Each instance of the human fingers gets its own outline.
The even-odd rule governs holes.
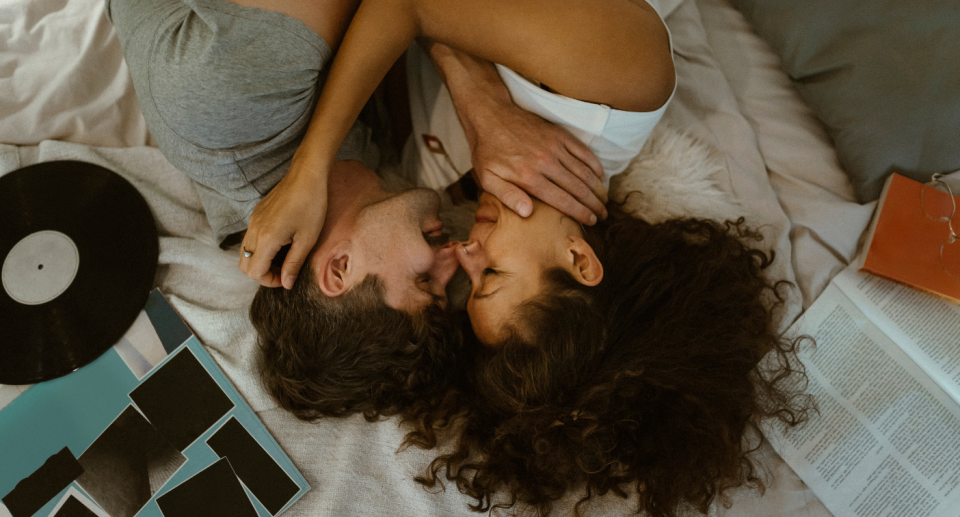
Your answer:
[[[295,236],[283,262],[280,276],[282,284],[285,289],[292,289],[297,276],[301,268],[304,264],[317,239],[315,238],[309,243],[305,242],[310,239],[299,238]]]
[[[271,269],[272,260],[282,245],[271,245],[269,239],[249,239],[245,238],[241,250],[241,257],[240,268],[245,274],[263,286],[272,288],[281,286],[281,276]],[[247,252],[250,256],[246,257]]]
[[[592,174],[602,182],[604,178],[604,170],[602,164],[593,151],[581,141],[571,135],[567,134],[563,141],[564,146],[569,153],[575,157],[589,169]]]
[[[571,153],[569,157],[563,160],[563,165],[573,172],[585,182],[593,193],[605,204],[608,200],[607,190],[604,184],[605,177],[603,173],[598,176],[594,174],[594,170],[579,158]]]
[[[602,218],[606,218],[606,211],[605,204],[607,200],[607,193],[602,181],[592,174],[591,170],[576,157],[568,155],[560,158],[560,163],[564,169],[550,178],[553,182],[566,190]]]
[[[604,217],[606,210],[600,198],[594,193],[593,188],[584,182],[582,178],[568,169],[566,164],[579,161],[575,158],[568,156],[562,158],[543,174],[534,175],[531,180],[519,183],[526,191],[571,216],[576,218],[582,207],[585,207],[599,217]],[[552,187],[558,187],[566,192],[570,196],[564,197],[557,197]],[[553,193],[554,197],[561,206],[549,202],[542,196]],[[588,180],[595,185],[599,181],[591,174]],[[570,197],[578,203],[573,204],[567,201]]]
[[[604,177],[602,175],[598,177],[591,167],[586,163],[577,155],[571,152],[569,148],[563,147],[561,151],[557,153],[557,160],[568,170],[574,174],[594,192],[598,191],[598,186],[602,186]]]
[[[244,274],[248,273],[252,256],[253,256],[256,249],[257,233],[253,227],[249,227],[244,233],[241,240],[240,252],[238,267]]]
[[[578,221],[584,224],[593,225],[598,221],[598,216],[589,208],[579,201],[566,190],[544,177],[540,177],[542,178],[529,188],[528,192],[545,203],[550,205]]]
[[[480,179],[482,188],[496,197],[502,203],[522,217],[527,217],[532,213],[533,203],[529,196],[523,189],[516,185],[503,179],[492,173],[484,174]]]

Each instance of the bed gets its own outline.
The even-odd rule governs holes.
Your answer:
[[[257,286],[236,268],[237,252],[218,249],[193,185],[152,146],[115,33],[103,13],[103,0],[5,0],[0,8],[0,174],[41,161],[76,159],[97,163],[120,173],[141,191],[155,215],[160,235],[159,267],[154,281],[196,334],[312,485],[312,490],[285,513],[290,516],[351,515],[470,516],[469,499],[454,489],[426,491],[411,480],[431,461],[433,453],[412,449],[397,452],[405,431],[392,418],[369,424],[361,416],[304,423],[278,407],[257,382],[255,336],[246,314]],[[799,89],[783,68],[804,61],[789,44],[774,37],[792,29],[777,26],[762,2],[738,0],[740,11],[728,0],[664,0],[653,3],[666,18],[673,39],[678,75],[677,95],[664,118],[663,127],[712,150],[718,165],[708,178],[712,187],[735,201],[752,224],[761,226],[767,245],[776,252],[773,276],[794,282],[781,324],[784,329],[817,297],[832,277],[851,261],[874,206],[863,180],[851,175],[847,152],[837,147],[837,124],[815,113],[809,92]],[[756,453],[768,483],[766,493],[740,488],[711,512],[720,516],[822,516],[830,512],[766,443]],[[610,496],[593,500],[585,509],[588,515],[630,514],[629,503]],[[928,160],[913,168],[926,173],[959,168]],[[829,67],[814,70],[814,87],[832,76]],[[922,147],[943,148],[942,139],[926,138]],[[664,151],[654,146],[643,151],[648,158]],[[697,205],[678,208],[699,216]],[[562,502],[557,513],[564,514],[572,500]],[[946,128],[958,120],[940,117]]]

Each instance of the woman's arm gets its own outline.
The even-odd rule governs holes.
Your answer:
[[[339,147],[363,106],[391,66],[417,35],[418,25],[413,12],[405,2],[363,2],[353,20],[360,25],[348,28],[304,138],[293,157],[288,174],[255,206],[241,249],[252,253],[251,257],[242,256],[238,268],[263,286],[291,288],[298,273],[316,242],[323,227],[327,205],[327,176]],[[272,257],[286,244],[291,244],[279,274],[271,270]]]
[[[320,233],[326,209],[326,175],[340,145],[363,106],[390,67],[416,37],[423,36],[488,61],[497,62],[550,86],[554,91],[569,97],[631,111],[647,111],[659,108],[671,94],[674,74],[665,27],[651,7],[639,0],[606,0],[600,4],[583,0],[516,0],[492,2],[485,0],[363,0],[346,33],[307,132],[284,179],[257,205],[244,240],[244,248],[257,253],[240,261],[240,269],[264,285],[278,286],[280,279],[270,271],[270,261],[283,244],[293,243],[281,270],[283,286],[289,288]]]

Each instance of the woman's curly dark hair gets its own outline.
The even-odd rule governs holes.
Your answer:
[[[743,220],[723,225],[708,220],[686,219],[651,225],[612,210],[608,221],[588,230],[586,237],[602,262],[606,276],[597,287],[582,286],[561,269],[544,272],[548,291],[521,306],[508,338],[494,347],[475,346],[462,382],[449,392],[444,404],[410,415],[416,427],[405,443],[431,449],[445,433],[457,435],[456,449],[438,456],[418,481],[430,487],[447,479],[477,501],[471,507],[479,512],[513,507],[518,501],[544,516],[567,491],[576,490],[582,495],[575,510],[595,494],[638,495],[638,510],[654,517],[673,516],[682,505],[704,511],[725,489],[746,484],[764,488],[749,454],[761,444],[761,421],[774,416],[790,427],[805,420],[812,403],[802,392],[806,377],[794,354],[800,340],[785,340],[777,328],[786,282],[771,282],[763,276],[774,257],[747,245],[761,237],[743,226]],[[508,496],[505,502],[493,496],[503,489]],[[535,336],[532,343],[520,336]]]

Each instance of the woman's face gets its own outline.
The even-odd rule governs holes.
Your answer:
[[[549,268],[563,267],[584,285],[596,285],[602,277],[602,269],[592,249],[584,241],[582,228],[576,221],[548,205],[534,199],[533,210],[529,217],[523,219],[487,192],[481,196],[470,239],[459,248],[457,258],[471,280],[471,293],[467,306],[474,332],[483,343],[494,344],[502,338],[501,329],[514,317],[517,306],[540,293],[542,273]]]

